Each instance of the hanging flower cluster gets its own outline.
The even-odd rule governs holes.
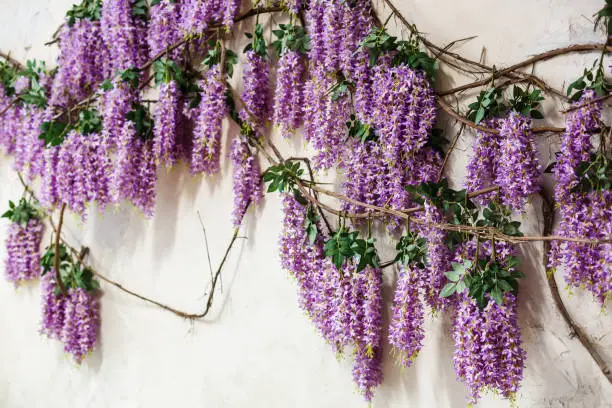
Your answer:
[[[41,215],[39,211],[27,200],[22,198],[16,206],[11,200],[8,209],[1,217],[10,219],[11,223],[6,241],[6,258],[4,263],[6,279],[10,282],[17,286],[22,283],[34,279],[40,275],[40,246],[43,230],[43,225],[40,219]]]
[[[587,90],[576,104],[587,104],[568,113],[566,120],[566,128],[554,168],[554,175],[557,182],[555,189],[555,197],[559,205],[560,219],[559,235],[568,237],[577,236],[595,239],[601,239],[612,235],[612,226],[609,221],[612,217],[612,190],[605,176],[610,166],[602,153],[594,154],[591,138],[598,128],[601,114],[601,103],[590,103],[596,96],[595,92]],[[585,287],[602,304],[612,296],[612,244],[591,245],[577,242],[552,242],[550,267],[563,269],[567,283],[573,287]]]
[[[233,166],[233,188],[234,202],[232,218],[234,226],[238,228],[241,224],[245,213],[251,203],[257,204],[262,198],[263,194],[261,183],[260,170],[259,164],[256,158],[250,150],[246,141],[241,138],[236,138],[233,143],[231,153],[231,159]]]

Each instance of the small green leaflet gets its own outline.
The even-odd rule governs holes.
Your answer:
[[[135,0],[132,5],[132,16],[141,20],[146,21],[149,19],[149,12],[147,2],[147,0]]]
[[[491,87],[485,91],[481,91],[476,101],[468,105],[469,109],[467,116],[467,118],[476,124],[479,124],[482,120],[495,118],[503,115],[507,111],[507,106],[502,102],[503,98],[503,91],[499,88]]]
[[[461,293],[465,290],[466,286],[465,282],[463,279],[467,274],[472,266],[472,262],[470,260],[466,260],[462,263],[458,263],[452,262],[453,270],[445,273],[445,275],[450,282],[445,285],[440,293],[440,297],[449,297],[456,292]]]
[[[66,135],[72,128],[69,124],[58,120],[54,120],[50,121],[41,123],[41,133],[38,138],[44,140],[46,148],[47,147],[60,145],[63,141]]]
[[[290,51],[294,51],[306,55],[310,49],[310,39],[303,27],[289,24],[279,24],[279,29],[274,30],[271,32],[276,36],[277,40],[271,43],[279,57]]]
[[[27,200],[25,198],[21,198],[17,206],[13,201],[9,201],[9,208],[0,218],[8,218],[11,222],[19,224],[23,227],[27,226],[28,221],[32,219],[40,219],[41,213],[38,209]]]
[[[137,89],[139,85],[140,79],[140,71],[137,67],[133,67],[122,71],[118,71],[118,75],[121,81],[128,83],[133,89]]]
[[[595,91],[598,96],[605,96],[612,88],[612,86],[605,77],[602,61],[601,59],[595,61],[591,69],[584,69],[583,75],[581,76],[569,85],[567,91],[567,95],[570,99],[571,102],[575,102],[579,100],[587,89]]]
[[[318,234],[318,223],[322,218],[316,213],[315,209],[310,205],[308,208],[305,224],[306,235],[310,244],[314,244]]]
[[[66,14],[68,26],[72,27],[77,20],[84,19],[95,20],[93,21],[100,20],[101,15],[102,0],[83,0],[80,4],[74,5]]]
[[[602,191],[612,189],[612,163],[607,159],[603,153],[600,152],[596,154],[591,154],[590,161],[581,162],[576,169],[576,175],[580,181],[570,190],[573,192],[578,192],[587,193],[591,191]]]
[[[544,117],[542,113],[538,110],[540,106],[540,101],[545,100],[540,89],[536,89],[531,92],[524,90],[518,86],[514,86],[513,91],[513,97],[510,101],[510,106],[512,110],[525,116],[530,116],[535,119],[543,119]]]
[[[356,231],[350,232],[344,227],[336,231],[332,237],[326,242],[324,247],[325,255],[331,257],[334,264],[338,270],[340,270],[345,260],[352,258],[354,254],[353,243],[357,240],[358,232]]]
[[[300,178],[304,174],[304,170],[300,168],[300,161],[290,161],[269,167],[263,176],[263,181],[269,183],[267,192],[272,192],[276,191],[283,192],[292,192],[295,188],[295,180]]]
[[[365,124],[358,120],[354,114],[350,116],[350,120],[346,122],[347,128],[347,138],[351,137],[356,139],[363,143],[370,141],[378,141],[378,137],[375,133],[374,128],[369,124]]]
[[[246,37],[253,40],[245,47],[244,52],[253,51],[258,55],[263,58],[267,58],[267,45],[265,40],[263,36],[263,27],[261,23],[257,23],[253,34],[249,33],[245,33]]]
[[[425,238],[419,237],[416,233],[409,231],[406,235],[402,236],[396,245],[397,254],[394,261],[403,265],[414,264],[420,268],[424,268],[426,263],[427,246],[427,242]]]
[[[211,47],[208,52],[202,63],[204,65],[210,68],[220,63],[222,54],[222,50],[220,42],[212,40],[208,43]],[[230,49],[225,49],[225,66],[224,68],[230,79],[233,75],[234,70],[234,66],[238,61],[238,57],[236,53]]]
[[[180,68],[177,63],[172,60],[165,58],[160,58],[153,63],[152,66],[154,73],[156,86],[162,83],[167,83],[174,80],[180,84],[183,84],[184,81],[183,74]]]
[[[137,134],[141,140],[145,141],[153,138],[153,134],[154,122],[151,116],[150,112],[148,108],[142,104],[134,104],[133,109],[126,114],[126,119],[134,123],[134,126]]]
[[[79,118],[77,126],[78,131],[83,135],[87,135],[93,133],[98,133],[102,131],[102,119],[98,111],[92,108],[93,109],[82,110],[79,114]]]

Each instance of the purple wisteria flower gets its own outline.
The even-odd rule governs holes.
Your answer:
[[[132,109],[132,104],[136,101],[137,91],[127,83],[118,78],[113,81],[113,88],[105,92],[101,96],[101,100],[100,113],[102,117],[102,133],[105,143],[109,149],[116,148],[117,141],[123,131],[127,113]]]
[[[467,166],[466,183],[466,187],[469,192],[477,191],[494,185],[498,172],[498,163],[500,159],[500,135],[479,130],[473,148],[473,155],[470,159]],[[473,198],[481,204],[486,204],[494,197],[495,193],[489,193]],[[496,120],[491,119],[483,122],[483,126],[490,128],[496,128]]]
[[[250,150],[246,141],[242,137],[237,137],[233,142],[230,156],[233,166],[233,191],[234,201],[232,217],[233,223],[235,227],[239,227],[247,209],[250,204],[256,204],[262,199],[263,195],[260,173],[260,167],[257,158]]]
[[[29,220],[25,226],[18,223],[12,223],[9,228],[6,244],[5,275],[7,280],[17,286],[26,281],[34,279],[40,275],[40,243],[42,238],[43,228],[43,223],[39,220],[34,218]]]
[[[60,337],[64,345],[64,351],[71,354],[75,361],[80,364],[86,355],[90,353],[96,345],[100,321],[99,312],[99,305],[95,295],[81,288],[71,288],[66,295],[64,321]]]
[[[154,137],[153,146],[155,158],[159,164],[169,167],[173,166],[178,155],[177,137],[178,131],[178,122],[182,108],[180,91],[178,83],[174,80],[160,85],[159,100],[154,116]]]
[[[50,338],[59,340],[61,335],[64,323],[66,300],[66,296],[56,293],[55,269],[50,269],[42,278],[41,293],[42,319],[40,333]]]
[[[246,51],[246,61],[243,75],[244,87],[242,94],[242,98],[247,112],[241,114],[243,120],[251,119],[252,124],[258,131],[262,131],[266,121],[269,119],[270,111],[269,84],[269,66],[267,62],[264,58],[253,51]]]
[[[89,96],[89,90],[97,88],[98,85],[110,72],[107,66],[109,59],[109,52],[103,39],[103,31],[100,26],[100,22],[86,19],[75,20],[72,28],[65,23],[60,33],[60,56],[58,62],[58,70],[53,81],[51,94],[49,100],[49,105],[64,107],[81,100]]]
[[[394,305],[392,318],[389,329],[389,342],[393,348],[393,353],[398,364],[403,367],[408,367],[413,363],[422,347],[422,343],[424,336],[424,331],[423,327],[424,319],[423,305],[419,296],[420,278],[424,275],[424,271],[413,265],[400,266],[400,272],[394,296]]]
[[[182,36],[180,27],[181,11],[181,4],[178,2],[175,3],[169,0],[164,0],[150,8],[150,20],[148,28],[147,37],[150,59],[162,53],[170,46],[181,40]],[[182,58],[181,56],[183,47],[178,47],[170,52],[169,58],[176,62],[180,62]]]
[[[495,184],[500,187],[501,199],[503,203],[517,210],[523,209],[527,198],[539,190],[540,167],[537,157],[537,152],[531,129],[531,121],[526,117],[513,111],[507,117],[499,120],[500,128],[499,142],[500,150]]]
[[[206,78],[201,82],[200,86],[202,90],[200,103],[193,136],[193,145],[191,155],[191,174],[205,173],[210,175],[215,174],[219,171],[220,167],[221,140],[222,134],[222,124],[223,118],[228,114],[228,108],[226,102],[226,84],[217,64],[206,73]]]
[[[304,70],[302,57],[297,51],[289,51],[282,55],[278,62],[277,79],[274,100],[274,106],[273,121],[275,125],[279,126],[283,136],[288,137],[294,133],[300,126],[302,122],[303,86],[303,78]]]
[[[67,205],[68,209],[85,218],[85,205],[87,201],[87,193],[85,183],[86,176],[85,169],[82,164],[85,160],[85,149],[83,141],[83,135],[73,130],[68,133],[63,143],[59,146],[58,161],[56,171],[57,187],[57,191],[59,202]]]
[[[359,392],[367,402],[371,402],[374,396],[374,392],[377,386],[381,384],[383,379],[382,360],[382,351],[379,347],[371,352],[364,349],[358,348],[355,354],[355,360],[353,366],[353,380],[356,385]]]
[[[465,294],[461,294],[455,310],[455,319],[453,325],[453,338],[455,342],[454,363],[456,374],[470,389],[470,403],[476,403],[483,391],[492,390],[498,392],[507,399],[513,400],[523,378],[523,371],[526,354],[521,345],[521,332],[517,320],[517,301],[515,296],[509,292],[504,295],[503,302],[501,306],[491,299],[485,309],[481,311],[474,300]]]
[[[57,167],[59,163],[59,158],[60,146],[55,146],[53,147],[49,147],[44,150],[44,168],[42,176],[39,200],[40,204],[43,208],[50,209],[58,203],[58,184]]]
[[[108,65],[109,73],[113,74],[117,71],[144,65],[149,54],[146,39],[146,23],[139,17],[134,15],[132,11],[132,0],[103,0],[100,20],[100,24],[102,28],[102,36],[109,52]]]

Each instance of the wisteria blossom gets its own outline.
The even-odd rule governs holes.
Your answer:
[[[43,223],[38,219],[32,218],[24,225],[13,222],[9,227],[8,236],[6,240],[6,258],[4,263],[6,279],[16,286],[26,281],[34,279],[40,275],[40,246],[43,230]]]
[[[173,165],[177,159],[178,153],[177,139],[178,133],[178,122],[180,117],[181,107],[180,90],[176,81],[169,81],[171,82],[161,84],[160,89],[157,108],[155,112],[154,135],[153,147],[155,157],[158,163],[169,167]]]
[[[242,120],[249,120],[256,129],[261,131],[269,118],[270,112],[269,83],[269,67],[268,63],[264,58],[253,51],[248,51],[245,53],[246,59],[245,66],[243,75],[244,85],[242,96],[246,111],[241,113]]]
[[[273,121],[280,129],[283,136],[287,137],[291,135],[298,129],[302,122],[303,84],[304,67],[302,57],[297,51],[288,51],[280,57],[278,64],[276,87],[274,97],[274,106]]]
[[[256,156],[250,150],[246,141],[239,137],[234,140],[232,145],[231,158],[233,166],[233,186],[234,204],[232,218],[234,226],[238,227],[241,223],[248,206],[251,204],[256,204],[262,199],[263,193],[261,182],[260,169],[259,163]]]
[[[60,334],[60,338],[64,345],[64,351],[72,355],[75,361],[80,364],[85,356],[91,352],[96,345],[99,327],[99,306],[98,301],[93,293],[89,292],[82,288],[71,288],[65,296],[64,302],[64,319],[62,329]]]

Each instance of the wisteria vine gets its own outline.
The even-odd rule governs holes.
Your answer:
[[[568,87],[569,109],[556,163],[546,169],[553,172],[561,222],[556,236],[524,237],[512,215],[523,211],[533,195],[541,191],[543,172],[533,135],[548,128],[535,128],[531,121],[543,118],[539,105],[549,88],[533,75],[526,76],[528,87],[514,86],[508,96],[509,83],[479,80],[473,86],[486,86],[464,116],[449,108],[434,87],[438,64],[448,57],[474,67],[480,65],[441,49],[438,55],[428,53],[422,48],[437,49],[411,26],[408,41],[388,34],[387,21],[381,24],[369,0],[293,1],[255,7],[241,15],[241,1],[111,0],[84,0],[70,9],[58,34],[60,52],[56,71],[34,61],[21,68],[9,57],[0,62],[0,149],[14,158],[14,168],[32,180],[41,178],[38,198],[28,185],[18,204],[11,202],[4,216],[10,220],[4,276],[15,286],[42,277],[42,334],[61,341],[78,364],[96,347],[99,327],[99,284],[95,276],[112,284],[89,267],[60,240],[64,211],[77,213],[84,222],[91,209],[127,201],[149,217],[155,216],[157,170],[185,160],[193,175],[213,176],[221,171],[224,119],[231,118],[240,130],[230,130],[234,204],[231,221],[236,229],[231,248],[248,209],[261,201],[264,192],[281,192],[283,224],[279,245],[281,265],[297,282],[299,305],[336,354],[353,357],[353,379],[360,394],[369,402],[383,379],[383,269],[397,264],[399,273],[388,337],[396,362],[407,369],[417,357],[426,335],[423,328],[425,314],[453,313],[454,366],[458,377],[469,389],[471,402],[476,402],[484,391],[494,391],[511,401],[517,397],[526,357],[517,320],[520,268],[515,246],[519,242],[553,240],[549,267],[563,270],[569,286],[587,288],[603,306],[612,295],[612,179],[610,128],[602,122],[601,111],[611,88],[604,74],[603,59],[610,48],[603,44],[600,61]],[[479,132],[467,168],[466,190],[454,190],[442,173],[452,147],[445,152],[439,134],[436,105]],[[267,12],[285,12],[290,19],[273,30],[274,42],[267,44],[258,21],[244,54],[243,88],[239,98],[228,83],[239,57],[223,41],[238,21]],[[285,138],[295,137],[299,128],[315,152],[311,160],[316,171],[337,167],[347,172],[340,194],[318,187],[309,159],[283,158],[266,135],[273,124]],[[382,224],[397,241],[395,260],[381,263],[372,230]],[[45,216],[60,208],[60,222],[46,251],[40,254]],[[318,193],[340,198],[342,205],[338,210],[321,202]],[[160,88],[154,109],[142,94],[151,87]],[[520,65],[494,74],[515,80]],[[116,287],[185,317],[176,310],[137,295],[114,282]],[[330,213],[339,218],[335,229],[327,218]],[[260,155],[271,165],[261,172]],[[603,8],[599,18],[609,19],[609,9]],[[551,51],[540,59],[559,55]],[[587,45],[581,51],[598,49]]]

